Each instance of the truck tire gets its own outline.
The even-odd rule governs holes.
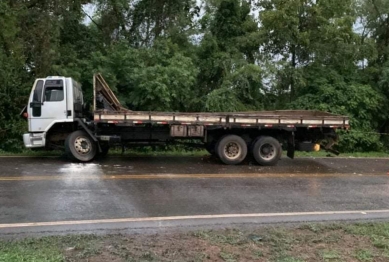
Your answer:
[[[272,137],[266,136],[262,136],[264,137],[260,137],[254,141],[254,145],[252,149],[252,153],[256,161],[259,165],[266,166],[272,166],[276,165],[281,157],[282,151],[279,141]]]
[[[240,137],[236,135],[227,135],[223,137],[222,137],[217,144],[216,151],[219,158],[224,164],[231,165],[235,165],[239,164],[246,158],[247,154],[247,145],[245,141]]]
[[[95,158],[97,152],[97,148],[95,143],[92,139],[86,132],[80,130],[72,133],[66,138],[65,143],[65,151],[69,158],[82,162],[89,162]]]

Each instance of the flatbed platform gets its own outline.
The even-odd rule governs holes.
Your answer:
[[[125,123],[134,124],[164,124],[169,125],[173,124],[188,125],[196,125],[239,126],[262,126],[264,125],[304,127],[321,127],[342,128],[346,129],[349,128],[349,118],[345,116],[332,114],[318,111],[265,111],[253,112],[209,113],[197,112],[199,113],[153,112],[132,111],[118,112],[113,112],[102,110],[98,110],[94,112],[94,122],[103,122],[115,124]]]

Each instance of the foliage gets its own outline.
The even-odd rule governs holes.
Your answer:
[[[141,55],[142,62],[133,69],[133,73],[130,77],[134,86],[133,92],[129,96],[129,103],[139,110],[155,110],[160,111],[164,110],[173,111],[187,111],[191,109],[193,97],[196,97],[195,87],[198,71],[191,58],[176,50],[176,45],[173,45],[169,42],[163,42],[155,45],[152,49],[144,50]],[[145,81],[146,78],[150,81]]]
[[[82,84],[88,102],[92,99],[92,74],[100,71],[118,95],[120,100],[133,110],[187,111],[243,111],[287,109],[317,109],[350,116],[352,120],[352,132],[343,134],[339,148],[344,151],[381,150],[389,148],[389,136],[374,135],[375,132],[389,133],[389,3],[384,0],[347,0],[343,1],[319,0],[266,0],[260,1],[238,0],[99,0],[30,1],[0,1],[0,150],[13,151],[21,150],[21,135],[26,128],[26,123],[18,118],[18,114],[26,104],[31,86],[35,78],[50,75],[62,75],[75,77]],[[96,11],[90,12],[91,7]]]
[[[350,117],[352,130],[348,133],[341,133],[342,137],[340,145],[341,150],[349,152],[368,151],[377,151],[382,150],[382,144],[379,135],[372,134],[378,126],[374,126],[372,119],[385,116],[381,109],[382,105],[386,103],[386,99],[381,96],[370,86],[357,83],[347,83],[346,79],[333,70],[324,72],[325,68],[314,69],[310,68],[306,75],[312,74],[313,77],[308,77],[308,84],[300,93],[298,98],[290,104],[292,108],[299,109],[305,109],[325,111],[337,114],[346,115]]]
[[[13,119],[18,118],[18,114],[24,101],[26,86],[24,81],[28,79],[27,73],[23,70],[25,58],[23,51],[23,43],[19,42],[18,32],[19,34],[21,29],[18,27],[17,14],[6,3],[2,2],[0,4],[0,23],[2,26],[0,32],[0,107],[0,141],[1,139],[0,149],[7,150],[15,150],[20,149],[20,144],[21,132],[24,123]]]

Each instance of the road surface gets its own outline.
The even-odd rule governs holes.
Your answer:
[[[283,158],[277,167],[262,167],[255,165],[225,166],[210,157],[112,157],[87,164],[72,163],[63,158],[0,158],[0,235],[29,233],[90,232],[120,230],[199,226],[225,225],[251,223],[260,223],[368,219],[389,219],[389,159],[302,158],[294,160]]]

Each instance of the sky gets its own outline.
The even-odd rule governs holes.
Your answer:
[[[83,7],[84,12],[88,14],[89,16],[93,17],[94,14],[96,10],[94,9],[96,9],[95,5],[91,4],[88,4]],[[87,17],[85,17],[84,22],[86,24],[88,24],[92,21]]]
[[[84,6],[84,12],[88,14],[91,17],[93,17],[96,10],[96,6],[93,4],[88,4]],[[203,6],[204,2],[203,0],[196,0],[197,4],[197,6]],[[91,23],[91,22],[90,18],[86,17],[85,16],[84,23],[87,24]],[[255,11],[251,14],[255,16],[254,17],[258,18],[258,10]],[[204,13],[204,9],[203,7],[200,13],[200,18]]]

